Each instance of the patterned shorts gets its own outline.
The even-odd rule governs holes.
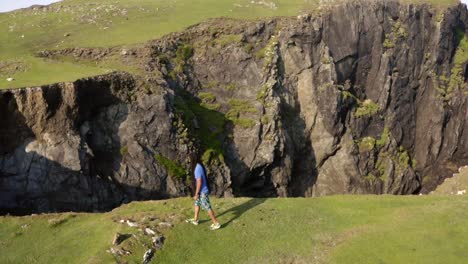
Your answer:
[[[204,194],[202,193],[197,200],[196,200],[194,205],[197,206],[201,207],[202,209],[207,211],[211,209],[211,206],[210,201],[208,195],[209,194]]]

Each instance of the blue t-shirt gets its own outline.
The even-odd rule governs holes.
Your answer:
[[[195,177],[195,179],[202,179],[201,193],[205,194],[209,194],[209,189],[208,189],[206,177],[205,172],[203,168],[200,164],[197,164],[195,168],[195,173],[194,171]]]

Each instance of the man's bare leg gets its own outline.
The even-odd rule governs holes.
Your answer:
[[[208,214],[213,222],[214,224],[218,224],[219,223],[216,218],[214,211],[211,209],[208,211]]]
[[[200,207],[199,206],[195,206],[194,209],[194,220],[197,221],[198,221],[199,214],[200,210]]]

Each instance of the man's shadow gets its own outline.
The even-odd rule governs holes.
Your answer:
[[[247,201],[241,204],[227,210],[218,215],[217,214],[217,218],[232,212],[234,214],[232,218],[227,221],[221,224],[224,227],[228,226],[231,222],[237,219],[243,214],[247,211],[265,202],[267,198],[252,198]]]

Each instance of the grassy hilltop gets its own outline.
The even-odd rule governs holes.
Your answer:
[[[179,31],[189,26],[213,17],[227,17],[241,19],[253,19],[261,17],[286,16],[293,16],[306,12],[318,10],[320,0],[284,0],[262,1],[238,0],[205,0],[201,1],[183,0],[83,0],[67,0],[42,8],[26,9],[0,14],[0,88],[9,88],[38,85],[64,81],[70,81],[81,77],[100,74],[117,69],[126,70],[124,64],[116,62],[97,65],[78,63],[68,60],[51,60],[37,57],[37,51],[75,47],[99,47],[130,46],[160,37],[171,32]],[[430,3],[437,9],[457,4],[459,0],[417,0],[412,3]],[[6,81],[10,77],[15,78],[12,82]],[[342,2],[345,0],[336,0],[328,2]]]
[[[195,226],[184,223],[183,219],[191,215],[191,200],[186,198],[163,201],[134,202],[107,213],[86,214],[82,213],[49,214],[20,217],[0,217],[0,250],[2,254],[2,263],[112,263],[116,261],[111,253],[106,252],[112,245],[112,239],[115,233],[132,234],[119,247],[133,253],[119,258],[130,263],[141,263],[143,254],[151,242],[149,238],[136,228],[119,223],[120,219],[130,219],[155,229],[166,237],[163,249],[157,251],[151,263],[453,263],[467,263],[468,256],[468,196],[335,196],[319,198],[265,199],[254,198],[213,199],[213,204],[224,227],[216,231],[208,231],[209,222],[206,214],[202,214],[201,225]],[[174,223],[174,228],[158,227],[160,221]]]
[[[468,196],[389,196],[357,195],[314,198],[278,198],[272,199],[250,198],[212,199],[213,204],[223,228],[214,232],[208,230],[208,217],[202,211],[202,222],[197,227],[183,223],[184,219],[192,216],[192,199],[184,198],[160,201],[133,202],[106,213],[74,213],[46,214],[18,217],[0,215],[0,263],[141,263],[143,254],[152,244],[150,236],[144,234],[140,229],[118,222],[123,219],[131,219],[143,227],[149,227],[166,238],[163,249],[157,251],[151,263],[425,263],[468,263]],[[44,8],[26,9],[0,15],[0,89],[39,85],[63,81],[70,81],[78,78],[128,68],[117,60],[94,64],[74,61],[66,58],[46,59],[37,56],[38,51],[57,50],[73,47],[109,47],[128,48],[214,17],[228,17],[240,19],[254,19],[259,17],[292,16],[318,9],[320,0],[273,0],[269,1],[231,0],[67,0]],[[467,182],[464,177],[437,191],[440,195],[457,192]],[[437,9],[457,4],[458,0],[420,0],[411,2],[432,4]],[[112,246],[113,237],[117,232],[127,235],[125,240],[118,246]],[[131,253],[118,257],[106,251],[111,247]],[[169,228],[164,222],[174,225]],[[8,82],[10,76],[14,81]]]

